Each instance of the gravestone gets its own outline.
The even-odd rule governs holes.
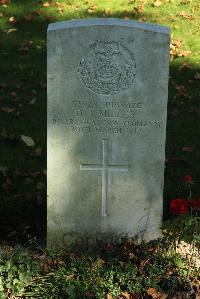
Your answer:
[[[64,248],[86,250],[95,247],[99,240],[110,242],[118,242],[121,238],[126,236],[138,239],[150,240],[159,236],[162,217],[166,127],[169,55],[169,31],[167,27],[117,19],[91,19],[66,21],[50,24],[48,28],[48,226],[47,240],[49,246]]]

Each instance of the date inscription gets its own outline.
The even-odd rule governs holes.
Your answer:
[[[66,117],[65,113],[61,111],[52,114],[52,120],[54,125],[66,125],[71,132],[83,134],[90,134],[92,133],[106,135],[104,134],[121,135],[134,135],[132,134],[140,135],[144,130],[149,129],[159,129],[162,125],[162,121],[158,120],[147,120],[143,119],[143,107],[142,102],[125,102],[105,101],[103,106],[94,101],[78,100],[73,100],[72,103],[72,112],[70,117]]]

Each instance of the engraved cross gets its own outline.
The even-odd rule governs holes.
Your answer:
[[[108,160],[108,140],[104,139],[102,140],[103,144],[103,161],[102,165],[97,164],[80,164],[80,170],[86,170],[97,171],[101,170],[102,172],[102,216],[107,216],[107,211],[108,193],[108,172],[111,171],[115,172],[118,171],[128,171],[129,168],[128,165],[109,165]]]

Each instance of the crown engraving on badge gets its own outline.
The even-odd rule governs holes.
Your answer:
[[[134,57],[132,53],[123,45],[119,42],[112,41],[110,38],[108,38],[102,41],[97,41],[92,44],[89,49],[87,53],[81,60],[78,67],[78,72],[85,86],[94,92],[100,94],[116,94],[126,89],[133,84],[136,72],[136,65]]]

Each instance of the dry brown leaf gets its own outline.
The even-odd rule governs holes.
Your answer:
[[[186,98],[191,99],[192,99],[192,95],[191,97],[187,92],[186,88],[184,86],[180,85],[181,86],[176,86],[176,90],[178,91],[178,94]]]
[[[93,269],[102,267],[105,263],[105,261],[103,259],[99,258],[92,264],[93,268]]]
[[[58,7],[57,11],[59,14],[63,14],[64,12],[63,8],[62,7]]]
[[[25,16],[24,15],[24,19],[27,21],[31,21],[33,17],[32,14],[30,14]]]
[[[40,15],[42,14],[42,11],[43,10],[39,9],[33,12],[35,13],[33,14]]]
[[[185,62],[183,62],[179,68],[179,70],[186,69],[191,69],[192,67],[189,63]]]
[[[91,5],[88,9],[88,13],[90,13],[90,14],[95,12],[97,8],[97,6],[95,5]]]
[[[178,40],[172,40],[172,42],[170,44],[170,52],[171,60],[175,59],[174,58],[174,57],[178,57],[179,51],[179,47],[180,49],[181,43],[182,43],[180,39],[176,39]]]
[[[55,5],[59,7],[63,7],[64,6],[63,3],[57,2],[55,2]]]
[[[8,133],[7,130],[3,127],[0,132],[0,139],[4,139],[12,142],[15,142],[17,139],[14,134]]]
[[[14,109],[16,108],[6,107],[2,107],[1,110],[7,113],[11,113],[16,110]]]
[[[8,28],[7,34],[8,34],[12,33],[18,30],[14,28],[10,28],[9,30]]]
[[[106,16],[110,14],[111,13],[111,9],[109,8],[105,8],[104,11],[104,13]]]
[[[185,152],[193,152],[195,150],[195,146],[184,146],[183,148],[182,146],[182,151]]]
[[[36,157],[40,157],[42,152],[42,148],[40,147],[36,147],[38,148],[34,148],[31,153],[31,156]]]
[[[50,6],[49,2],[45,2],[44,4],[43,2],[43,7],[49,7]]]
[[[180,51],[180,54],[179,52],[178,57],[186,57],[192,52],[188,50],[182,50],[184,51]]]
[[[191,15],[190,15],[187,13],[183,11],[184,12],[182,12],[178,15],[185,19],[192,20],[196,19],[195,18],[195,16]]]
[[[199,80],[200,80],[200,73],[198,72],[197,72],[194,77],[194,79]]]
[[[110,294],[109,293],[106,295],[106,299],[114,299],[114,297]]]
[[[127,292],[123,292],[120,294],[120,298],[127,299],[134,299],[134,295],[130,294]],[[121,296],[122,296],[122,297],[121,298]]]
[[[6,5],[9,4],[9,0],[0,0],[0,4],[2,5]]]
[[[0,13],[0,17],[3,17],[3,13],[1,11]]]
[[[156,0],[153,2],[153,6],[156,7],[157,7],[161,6],[162,2],[160,0]]]
[[[141,18],[137,21],[144,22],[146,21],[146,18],[144,17]]]
[[[191,3],[191,0],[184,0],[179,3],[182,5],[186,5]]]
[[[153,299],[162,299],[163,297],[161,293],[159,292],[154,288],[150,288],[146,291],[147,293],[147,294],[151,296]]]

